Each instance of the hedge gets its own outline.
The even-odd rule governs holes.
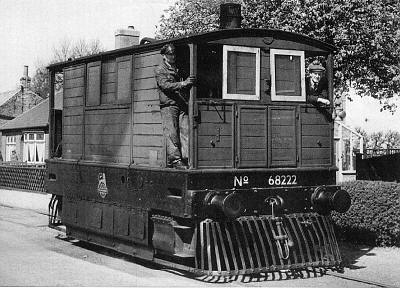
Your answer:
[[[332,215],[336,230],[337,235],[339,239],[351,242],[365,244],[371,246],[400,246],[400,183],[376,181],[364,181],[360,180],[343,183],[342,188],[350,193],[352,200],[352,205],[349,210],[344,214],[333,213]]]

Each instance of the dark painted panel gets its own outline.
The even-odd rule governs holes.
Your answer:
[[[100,135],[94,134],[90,134],[86,133],[85,136],[85,144],[98,145],[118,145],[129,146],[130,144],[130,135],[128,134],[123,135],[109,134],[104,134]]]
[[[142,90],[138,91],[134,91],[134,99],[135,103],[136,101],[140,102],[141,101],[155,101],[159,102],[159,95],[157,89],[153,88],[153,89]]]
[[[157,89],[157,86],[156,81],[154,77],[149,77],[149,78],[134,80],[134,90],[136,91],[152,89]]]
[[[331,135],[331,125],[327,124],[317,124],[311,125],[305,124],[307,125],[302,125],[302,134],[305,136],[321,136],[330,137]]]
[[[161,147],[163,146],[164,136],[162,135],[135,135],[133,139],[133,145],[136,146],[157,146]]]
[[[80,66],[68,67],[70,68],[65,68],[64,72],[65,76],[65,79],[71,79],[78,78],[84,76],[84,66],[82,65],[78,65]]]
[[[225,106],[213,106],[199,105],[200,119],[197,128],[197,158],[199,167],[233,167],[234,163],[233,158],[233,117],[232,106],[229,105]]]
[[[239,122],[238,129],[238,158],[239,162],[238,167],[254,167],[267,166],[268,153],[267,148],[267,108],[265,107],[260,108],[259,106],[252,107],[248,106],[239,106],[238,111]]]
[[[304,160],[319,159],[329,159],[330,157],[330,148],[303,148],[302,157]]]
[[[76,96],[78,97],[65,98],[63,102],[63,108],[73,107],[82,106],[83,104],[83,97],[81,96]]]
[[[129,235],[129,213],[128,209],[120,207],[116,207],[115,209],[114,207],[114,236],[121,236],[125,238]]]
[[[63,125],[63,136],[68,135],[75,135],[80,136],[82,132],[82,126],[80,125],[73,125],[67,126],[69,125]]]
[[[83,97],[85,92],[85,91],[84,87],[77,87],[73,88],[70,88],[64,89],[63,94],[64,94],[64,98],[70,98],[79,97]]]
[[[270,166],[296,166],[297,162],[296,122],[296,109],[293,107],[270,107],[271,125],[270,126],[271,131],[270,136],[271,141],[270,156]]]
[[[85,84],[84,83],[84,77],[82,76],[77,78],[71,79],[67,79],[69,78],[64,79],[63,88],[64,91],[67,90],[75,88],[83,88]]]
[[[63,115],[64,117],[71,116],[78,116],[83,114],[83,107],[81,106],[75,106],[71,107],[63,108]]]
[[[318,136],[303,136],[302,139],[302,147],[305,148],[326,148],[331,146],[331,139],[330,137]]]
[[[161,60],[162,62],[162,57],[159,52],[160,51],[153,51],[155,52],[151,52],[142,54],[136,56],[134,62],[135,69],[139,68],[150,67],[160,64]]]
[[[140,113],[136,112],[134,115],[134,124],[138,123],[143,124],[154,124],[158,123],[161,124],[161,115],[159,111],[153,111],[155,112],[150,112]]]
[[[112,132],[115,134],[129,134],[130,129],[130,125],[127,123],[123,123],[125,124],[97,124],[91,125],[89,124],[85,126],[85,132],[93,134],[106,134],[110,132]]]
[[[156,123],[143,124],[139,124],[135,123],[133,127],[133,134],[136,135],[161,135],[163,134],[162,127],[161,123],[155,124]]]

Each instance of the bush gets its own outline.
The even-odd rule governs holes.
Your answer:
[[[352,205],[347,213],[341,214],[335,213],[332,215],[337,231],[338,238],[347,241],[364,244],[372,246],[400,246],[400,183],[376,181],[350,181],[342,184],[342,188],[350,193],[352,200]]]

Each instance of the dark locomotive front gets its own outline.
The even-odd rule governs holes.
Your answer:
[[[135,256],[208,274],[241,274],[310,267],[329,267],[339,265],[341,259],[330,216],[331,211],[345,212],[350,206],[349,195],[335,184],[336,169],[333,157],[333,126],[330,107],[308,102],[305,83],[307,64],[315,59],[325,63],[328,83],[328,98],[332,103],[332,56],[334,46],[301,35],[282,31],[261,29],[226,29],[192,36],[134,46],[50,66],[52,88],[56,74],[62,73],[64,80],[62,121],[52,108],[58,93],[52,90],[50,119],[52,138],[51,151],[53,155],[62,136],[62,155],[48,160],[47,190],[54,195],[50,209],[55,210],[55,203],[62,204],[61,218],[69,236],[101,245]],[[189,170],[166,169],[165,149],[154,69],[161,60],[159,49],[168,42],[173,42],[177,48],[180,66],[190,74],[197,76],[198,84],[190,90],[189,111],[190,131]]]

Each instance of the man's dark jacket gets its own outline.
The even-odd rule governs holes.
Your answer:
[[[185,91],[185,84],[181,81],[183,78],[178,69],[169,66],[163,61],[155,70],[156,80],[158,87],[160,103],[160,108],[168,106],[175,105],[184,110],[188,109],[187,108],[187,95]]]
[[[327,99],[328,97],[328,81],[326,77],[322,77],[319,82],[317,86],[313,88],[311,86],[311,82],[310,78],[306,78],[306,89],[307,101],[313,103],[317,103],[317,98],[322,98]]]

